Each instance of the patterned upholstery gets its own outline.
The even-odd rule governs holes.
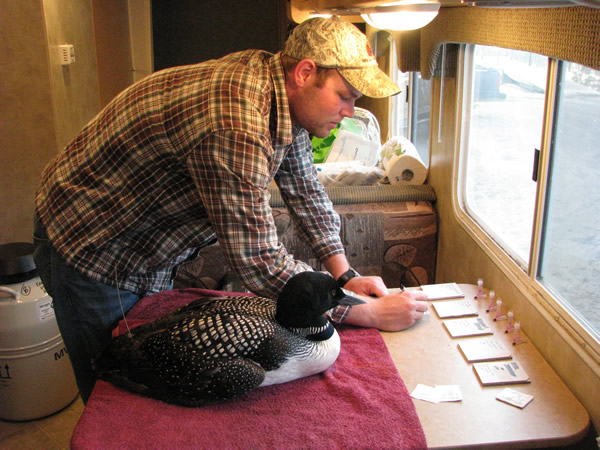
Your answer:
[[[342,238],[350,264],[362,275],[380,275],[388,287],[411,286],[434,283],[437,242],[437,216],[432,201],[422,200],[432,194],[423,195],[424,190],[409,192],[408,196],[419,200],[408,200],[405,192],[398,201],[379,189],[366,190],[374,194],[372,200],[368,202],[357,197],[356,203],[349,202],[347,198],[337,201],[338,195],[329,193],[342,220]],[[224,289],[237,292],[244,289],[227,268],[217,243],[202,250],[196,260],[180,268],[175,281],[175,288],[198,287],[208,289]],[[295,258],[302,260],[319,269],[319,264],[308,244],[301,240],[300,235],[286,208],[275,197],[273,212],[280,240]]]

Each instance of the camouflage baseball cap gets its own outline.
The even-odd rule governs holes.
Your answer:
[[[283,53],[299,60],[307,58],[312,60],[319,66],[325,68],[335,68],[351,86],[368,97],[381,98],[399,93],[401,90],[379,67],[366,37],[357,27],[334,16],[330,18],[314,18],[306,20],[296,27],[286,42]]]

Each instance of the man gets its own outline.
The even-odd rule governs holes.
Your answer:
[[[110,331],[124,314],[140,297],[170,288],[177,266],[191,259],[204,247],[218,239],[227,263],[249,290],[263,296],[276,296],[290,277],[311,267],[292,258],[279,242],[269,203],[268,185],[275,180],[285,201],[325,268],[346,288],[369,297],[363,306],[333,312],[334,320],[395,331],[411,326],[427,309],[423,294],[389,295],[380,277],[360,277],[349,267],[339,235],[340,221],[316,176],[313,165],[309,134],[324,138],[345,117],[353,117],[354,102],[363,94],[383,98],[400,90],[377,66],[364,35],[355,27],[338,19],[312,19],[296,27],[281,55],[252,50],[231,54],[221,59],[157,72],[126,89],[90,122],[44,171],[36,199],[35,256],[42,280],[54,300],[57,321],[70,356],[83,401],[87,401],[96,379],[92,361],[110,341]]]

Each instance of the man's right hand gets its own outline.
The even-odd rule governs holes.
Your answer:
[[[366,302],[365,304],[353,306],[344,322],[350,324],[359,326],[376,328],[383,331],[400,331],[410,327],[423,317],[424,313],[428,310],[427,295],[420,291],[406,291],[387,295],[377,298],[360,296],[360,298]]]

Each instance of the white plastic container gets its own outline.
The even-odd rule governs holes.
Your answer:
[[[7,254],[13,255],[28,252],[27,244],[18,243],[0,245],[0,319],[0,419],[19,421],[35,419],[49,415],[62,409],[72,402],[77,395],[78,391],[69,359],[57,325],[52,302],[35,270],[32,258],[29,263],[26,254],[17,255],[21,260],[14,270],[14,261],[7,262]]]

